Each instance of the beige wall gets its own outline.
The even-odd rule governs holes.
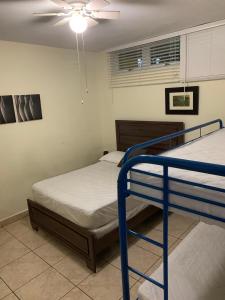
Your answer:
[[[177,84],[165,85],[156,85],[122,88],[116,88],[112,89],[108,88],[106,56],[102,54],[100,79],[99,80],[99,84],[103,87],[100,95],[102,104],[101,108],[102,120],[102,130],[104,145],[104,149],[115,149],[115,135],[114,124],[116,119],[144,120],[171,121],[184,121],[187,128],[188,127],[221,117],[225,123],[225,80],[209,81],[193,83],[195,85],[199,85],[200,89],[200,110],[199,115],[195,116],[169,115],[165,115],[165,87],[170,87],[177,86]]]
[[[31,197],[31,185],[38,180],[84,166],[96,160],[102,151],[100,130],[99,111],[95,80],[96,76],[95,54],[88,54],[88,69],[89,95],[85,104],[81,104],[79,77],[75,60],[75,55],[74,51],[6,42],[0,42],[0,95],[5,95],[31,93],[41,93],[43,120],[23,123],[0,125],[0,155],[1,159],[0,168],[0,220],[26,209],[26,198]]]
[[[26,198],[31,197],[31,185],[36,181],[81,167],[93,162],[101,155],[103,149],[108,150],[115,149],[115,119],[154,120],[184,121],[187,127],[216,118],[222,118],[225,122],[225,80],[197,83],[200,87],[200,116],[171,116],[165,115],[164,90],[167,85],[148,86],[111,89],[109,87],[106,54],[88,53],[87,58],[89,93],[85,104],[81,105],[80,84],[80,79],[77,69],[74,51],[7,42],[0,42],[0,66],[1,70],[0,95],[32,93],[41,93],[43,120],[24,123],[9,124],[0,126],[0,155],[1,159],[0,170],[0,220],[10,216],[26,209]]]

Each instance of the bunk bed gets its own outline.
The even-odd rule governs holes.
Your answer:
[[[223,228],[225,221],[225,129],[221,120],[217,119],[191,128],[131,147],[124,156],[123,165],[118,178],[118,201],[121,259],[121,265],[123,288],[123,300],[130,300],[129,285],[129,271],[146,279],[139,289],[138,300],[169,300],[189,299],[193,300],[208,299],[206,295],[200,296],[203,287],[202,280],[199,280],[199,289],[195,288],[198,283],[195,273],[193,277],[195,282],[191,281],[190,272],[186,272],[189,266],[184,261],[185,255],[192,255],[193,251],[201,254],[201,258],[205,257],[205,261],[211,250],[215,251],[216,258],[212,263],[216,266],[222,263],[220,270],[207,267],[208,276],[204,283],[208,285],[208,289],[212,288],[213,281],[209,282],[215,274],[225,280],[225,272],[223,246],[225,242],[225,232]],[[163,242],[161,243],[132,230],[126,224],[126,204],[130,195],[142,202],[147,202],[163,209]],[[163,265],[150,277],[129,265],[129,254],[127,244],[127,235],[134,236],[163,249]],[[182,214],[187,214],[200,220],[214,225],[200,223],[190,235],[179,246],[168,259],[168,216],[170,211]],[[195,132],[200,131],[199,137],[187,142],[182,146],[166,152],[162,156],[142,155],[129,159],[130,154],[134,151],[148,147],[167,141],[172,138]],[[225,290],[221,286],[221,281],[215,282],[217,290],[217,300],[225,299]],[[171,274],[169,282],[168,263],[170,259]],[[206,277],[200,274],[200,270],[195,270],[201,279]],[[160,281],[160,272],[164,274]],[[206,242],[213,242],[209,247]],[[210,255],[207,261],[210,265]],[[210,126],[214,127],[209,133]],[[207,128],[207,133],[203,133]]]
[[[89,268],[96,273],[96,262],[101,252],[111,246],[118,238],[117,184],[117,179],[120,169],[117,165],[122,157],[112,162],[108,160],[103,156],[101,160],[94,164],[78,170],[43,180],[34,184],[32,188],[33,196],[32,200],[28,198],[28,206],[30,219],[33,229],[37,230],[41,227],[48,231],[83,257],[86,261]],[[184,127],[184,122],[163,122],[116,120],[116,127],[117,150],[121,152],[126,151],[128,147],[144,141],[182,130]],[[158,209],[146,203],[142,205],[138,202],[130,207],[127,217],[129,225],[132,229],[157,212]],[[167,142],[156,145],[156,147],[147,148],[147,153],[155,154],[170,149],[170,148],[183,143],[183,137],[177,137]]]

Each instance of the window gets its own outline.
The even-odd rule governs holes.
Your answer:
[[[130,71],[136,68],[141,67],[142,67],[143,64],[142,51],[141,49],[137,49],[133,50],[124,52],[118,54],[119,70],[126,70]]]
[[[179,37],[175,37],[177,38],[173,38],[158,42],[154,43],[150,46],[150,53],[151,65],[156,65],[163,64],[168,65],[172,63],[179,62],[180,60],[180,41]]]
[[[156,42],[145,44],[139,46],[120,50],[109,53],[109,63],[111,79],[111,86],[114,87],[138,85],[156,84],[163,83],[179,82],[180,44],[180,37],[175,37],[162,40]]]

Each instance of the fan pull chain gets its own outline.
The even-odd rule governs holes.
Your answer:
[[[86,58],[87,60],[85,48],[84,38],[84,34],[82,32],[82,41],[83,53],[84,61],[85,77],[85,91],[87,95],[89,91],[88,92],[88,87],[87,72],[87,63]]]
[[[77,56],[78,68],[80,80],[80,85],[81,99],[81,103],[84,104],[84,101],[82,93],[82,79],[81,68],[80,57],[79,46],[79,42],[78,35],[76,32],[76,42]]]
[[[185,65],[184,80],[184,100],[186,97],[186,89],[188,85],[187,80],[187,50],[188,52],[187,45],[187,33],[185,36]]]

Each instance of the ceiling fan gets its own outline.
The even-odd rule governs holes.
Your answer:
[[[63,10],[60,12],[38,13],[33,13],[34,15],[42,17],[51,16],[56,16],[62,18],[54,24],[57,26],[62,25],[68,23],[73,31],[77,33],[83,33],[87,28],[98,24],[98,20],[113,20],[118,19],[120,15],[120,11],[105,11],[101,9],[105,7],[111,3],[106,0],[67,0],[69,1],[63,0],[50,0]]]

